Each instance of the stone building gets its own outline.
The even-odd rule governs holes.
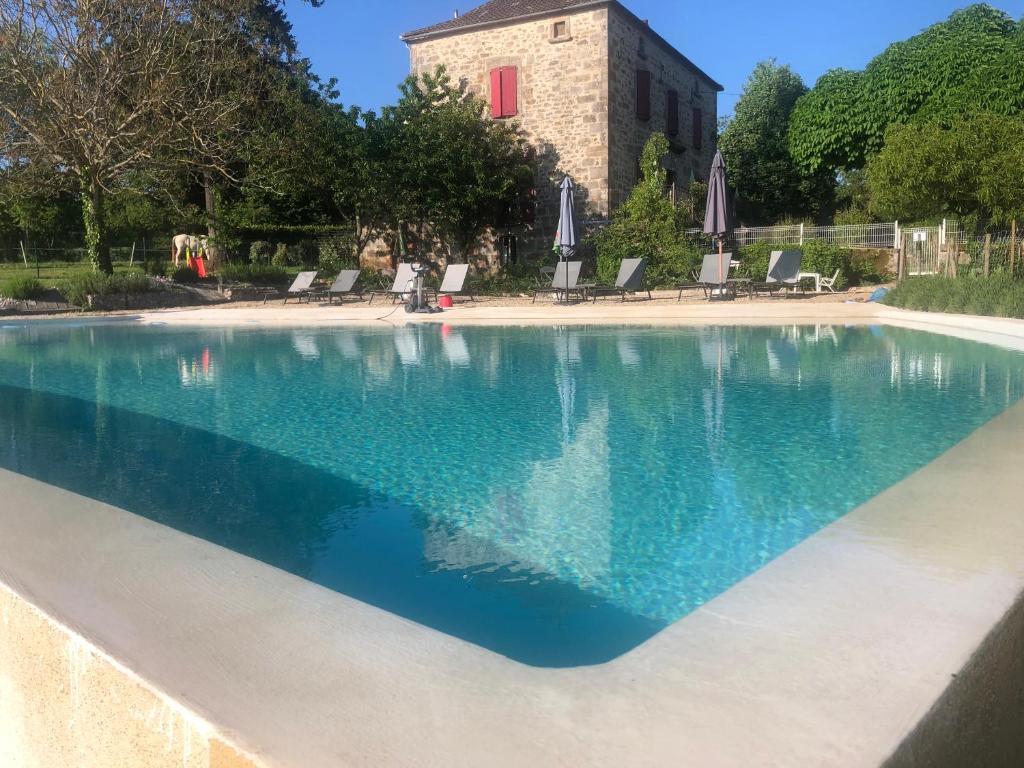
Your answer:
[[[638,179],[641,148],[654,131],[666,133],[672,149],[665,161],[671,186],[707,177],[715,149],[718,93],[722,87],[617,0],[490,0],[479,7],[441,23],[404,34],[401,39],[409,45],[412,73],[423,74],[443,64],[454,79],[466,81],[470,89],[488,101],[493,119],[515,119],[538,149],[539,165],[534,212],[512,238],[519,259],[550,251],[558,214],[558,183],[566,172],[577,184],[584,218],[602,219],[623,202]]]

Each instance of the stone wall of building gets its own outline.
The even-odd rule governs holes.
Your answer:
[[[607,64],[608,8],[522,21],[415,42],[410,45],[411,69],[414,74],[428,73],[443,63],[454,80],[465,79],[471,90],[486,100],[490,100],[490,72],[497,67],[516,66],[518,85],[518,121],[539,153],[535,223],[520,238],[520,258],[550,252],[558,217],[559,182],[567,172],[579,186],[578,199],[586,216],[604,217],[609,209],[608,69]],[[557,41],[552,38],[555,22],[568,22],[568,35]]]
[[[670,140],[672,148],[663,165],[674,174],[679,189],[683,188],[692,178],[707,179],[714,153],[717,121],[717,90],[715,84],[699,74],[655,36],[646,25],[613,6],[609,15],[609,81],[610,93],[609,138],[612,149],[610,157],[610,202],[613,209],[624,201],[637,181],[638,161],[644,144],[654,132],[665,132],[667,127],[667,93],[674,89],[679,95],[679,134]],[[645,70],[651,72],[651,118],[646,122],[637,117],[637,70]],[[700,150],[693,147],[693,108],[701,109],[703,121],[703,140]]]

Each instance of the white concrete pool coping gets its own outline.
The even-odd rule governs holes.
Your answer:
[[[922,469],[829,526],[631,652],[603,666],[558,670],[531,668],[114,507],[0,469],[0,583],[267,766],[310,768],[346,766],[598,766],[881,765],[933,709],[985,640],[1024,595],[1024,404],[1017,404]],[[771,305],[635,309],[631,306],[459,309],[442,318],[451,323],[882,323],[929,330],[1024,350],[1024,322],[911,313],[870,305],[777,303]],[[287,309],[150,312],[118,322],[295,326],[374,321],[361,309]]]

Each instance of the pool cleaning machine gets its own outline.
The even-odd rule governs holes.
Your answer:
[[[405,309],[406,313],[438,313],[444,311],[439,307],[432,307],[427,300],[424,283],[425,277],[429,267],[427,263],[416,261],[410,265],[413,275],[406,285],[406,302]]]

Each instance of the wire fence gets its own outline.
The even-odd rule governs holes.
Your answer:
[[[884,249],[899,248],[900,226],[899,222],[854,225],[818,226],[800,224],[737,228],[730,234],[728,241],[733,246],[742,247],[760,243],[801,246],[813,240],[847,248]],[[695,242],[710,242],[710,238],[700,229],[689,229],[686,235]]]

